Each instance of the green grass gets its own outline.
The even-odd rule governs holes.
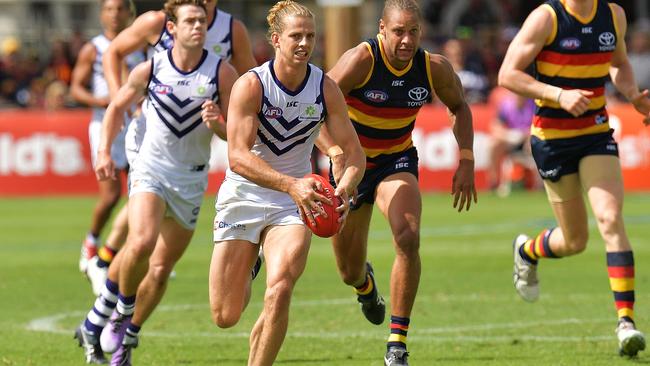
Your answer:
[[[592,223],[590,246],[582,255],[557,261],[545,260],[541,266],[542,298],[535,305],[522,302],[514,292],[511,281],[511,240],[520,230],[532,235],[554,222],[543,193],[517,194],[505,200],[483,193],[477,206],[467,213],[458,214],[452,209],[449,195],[429,195],[424,198],[421,251],[423,275],[408,334],[411,365],[621,365],[650,362],[650,357],[643,354],[636,361],[618,358],[614,330],[616,318],[605,265],[604,245]],[[94,300],[88,283],[77,271],[79,246],[88,224],[93,198],[0,199],[0,365],[83,365],[83,352],[72,339],[73,328],[81,321]],[[248,354],[248,334],[261,309],[263,277],[255,281],[253,298],[239,325],[223,331],[210,323],[207,279],[211,248],[211,228],[213,197],[206,198],[194,241],[176,268],[179,276],[171,282],[164,301],[143,328],[140,346],[134,353],[135,365],[245,365]],[[352,292],[338,278],[329,241],[314,238],[307,268],[295,291],[288,334],[276,364],[287,365],[381,365],[389,328],[371,325],[361,315]],[[641,329],[649,329],[650,279],[650,240],[648,236],[650,194],[627,195],[625,213],[628,234],[635,247],[637,270],[637,322]],[[376,211],[370,233],[369,258],[373,261],[380,290],[386,295],[393,252],[386,222]]]

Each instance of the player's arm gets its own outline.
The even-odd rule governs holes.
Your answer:
[[[232,56],[230,61],[235,68],[239,75],[242,75],[251,69],[257,66],[252,50],[251,42],[246,28],[242,22],[236,19],[233,19],[233,28]]]
[[[240,77],[233,86],[228,110],[227,125],[229,166],[232,171],[244,177],[250,181],[260,186],[279,191],[288,193],[296,203],[301,212],[315,225],[312,210],[326,216],[325,211],[316,203],[319,201],[332,204],[326,197],[317,193],[314,189],[321,188],[314,178],[295,178],[281,173],[274,169],[265,161],[250,151],[255,141],[260,122],[257,115],[261,108],[262,86],[254,73],[250,72]]]
[[[429,54],[429,60],[431,68],[432,82],[434,90],[441,102],[447,106],[453,125],[453,132],[460,150],[460,158],[459,165],[454,175],[452,183],[452,195],[454,195],[453,207],[458,207],[459,212],[464,208],[469,211],[472,200],[477,203],[477,194],[474,179],[473,141],[474,137],[471,111],[464,97],[462,85],[452,66],[446,58],[437,54]]]
[[[531,64],[542,49],[551,39],[555,31],[554,14],[548,5],[542,5],[536,9],[528,16],[521,29],[509,46],[499,72],[498,81],[500,85],[518,94],[552,103],[559,103],[560,107],[577,117],[587,111],[590,103],[589,96],[593,95],[593,92],[578,89],[564,90],[560,87],[540,82],[525,72],[526,68]]]
[[[369,76],[372,71],[373,63],[373,59],[366,42],[364,42],[345,52],[330,71],[327,74],[338,86],[343,94],[346,95],[352,90],[362,84]],[[345,163],[345,158],[341,147],[335,144],[331,136],[330,129],[326,123],[321,129],[319,137],[316,141],[316,145],[318,149],[331,159],[335,181],[339,182]]]
[[[327,117],[324,126],[327,126],[331,138],[334,143],[342,149],[342,155],[345,159],[341,162],[343,166],[337,185],[335,195],[341,198],[346,206],[347,204],[349,195],[352,195],[355,189],[361,180],[365,171],[365,155],[362,149],[357,135],[351,123],[347,113],[347,107],[342,93],[334,81],[328,77],[324,81],[324,96],[327,107]]]
[[[219,67],[218,76],[219,84],[218,86],[219,96],[217,105],[211,100],[206,101],[202,106],[202,120],[219,138],[226,140],[227,133],[226,128],[226,121],[224,117],[227,116],[228,107],[229,103],[231,90],[238,77],[237,73],[233,66],[226,62],[221,62]]]
[[[70,91],[71,96],[78,102],[87,106],[105,108],[109,102],[109,97],[102,98],[98,98],[94,96],[88,87],[91,78],[97,50],[91,42],[87,42],[81,49],[76,63],[72,72]]]
[[[112,179],[116,179],[115,172],[111,158],[111,146],[116,136],[124,125],[124,116],[130,106],[141,98],[146,91],[147,85],[149,81],[151,70],[151,59],[136,66],[130,74],[127,81],[120,89],[114,98],[108,106],[102,124],[102,130],[97,154],[96,175],[99,180]]]
[[[619,92],[625,96],[634,106],[637,111],[644,115],[644,123],[650,126],[650,101],[648,98],[649,92],[647,89],[640,92],[634,77],[634,73],[628,59],[625,40],[625,36],[627,28],[627,22],[624,10],[617,4],[609,3],[615,18],[618,30],[617,39],[617,46],[612,56],[610,70],[610,76],[613,83]]]
[[[166,18],[164,12],[160,11],[149,11],[140,16],[127,28],[122,31],[118,35],[110,44],[103,57],[103,63],[105,78],[106,79],[111,97],[115,96],[117,92],[123,84],[122,75],[122,69],[126,56],[133,52],[145,49],[146,45],[156,43],[160,37],[160,33],[165,25]]]

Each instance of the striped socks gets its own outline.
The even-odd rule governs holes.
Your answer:
[[[128,296],[124,296],[121,292],[118,296],[117,309],[118,313],[125,316],[132,316],[134,312],[135,303],[136,295]]]
[[[107,279],[106,283],[96,300],[93,307],[89,312],[84,323],[85,328],[89,331],[97,335],[99,335],[106,324],[117,304],[118,298],[118,284]]]
[[[103,245],[98,251],[97,256],[98,254],[98,258],[97,265],[101,268],[108,267],[109,265],[112,261],[117,252],[118,251],[111,248],[106,245]]]
[[[356,294],[361,298],[364,299],[368,299],[372,298],[373,290],[375,290],[375,288],[374,283],[370,274],[371,273],[367,273],[366,278],[364,284],[358,287],[355,287]]]
[[[407,335],[408,330],[410,321],[410,318],[391,315],[390,331],[390,335],[388,339],[387,345],[387,349],[394,348],[399,348],[406,349]]]
[[[607,264],[610,286],[613,292],[617,313],[619,318],[633,323],[633,311],[635,299],[634,282],[635,272],[633,252],[627,251],[625,252],[609,252],[606,254],[607,258]]]
[[[558,258],[552,251],[549,244],[550,237],[552,233],[555,228],[552,228],[544,230],[533,239],[528,240],[526,243],[519,248],[520,254],[524,259],[533,264],[537,264],[538,259],[543,257],[546,258]]]

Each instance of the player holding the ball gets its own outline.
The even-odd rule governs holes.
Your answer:
[[[293,289],[305,267],[312,234],[300,217],[304,214],[312,227],[316,225],[315,216],[325,215],[325,206],[334,204],[320,192],[324,185],[317,179],[304,176],[311,172],[310,158],[313,145],[322,124],[330,126],[331,136],[345,154],[339,183],[333,195],[343,203],[336,209],[344,221],[349,208],[348,199],[363,175],[365,160],[359,141],[348,118],[344,98],[335,82],[325,75],[323,71],[309,63],[316,37],[314,17],[309,8],[292,1],[280,1],[270,9],[267,19],[269,25],[268,38],[275,51],[275,58],[240,77],[233,87],[228,113],[230,123],[227,127],[229,167],[218,194],[214,227],[214,247],[210,269],[209,290],[211,311],[214,322],[221,328],[231,327],[238,322],[246,302],[246,289],[261,244],[266,261],[266,290],[263,309],[251,332],[248,365],[272,365],[279,351],[288,327],[289,306]]]
[[[435,93],[448,108],[453,121],[453,131],[460,149],[459,164],[452,182],[453,205],[460,210],[469,209],[472,201],[477,202],[474,178],[472,115],[463,95],[461,83],[449,63],[443,56],[429,53],[419,47],[422,17],[416,0],[386,0],[379,24],[379,33],[375,39],[371,39],[347,51],[327,74],[336,81],[346,97],[348,112],[366,155],[366,172],[359,186],[358,198],[341,232],[332,239],[340,275],[345,283],[355,288],[365,316],[373,324],[382,324],[385,316],[385,304],[376,287],[372,268],[366,261],[369,226],[374,202],[390,224],[396,255],[392,269],[390,286],[391,306],[391,323],[384,363],[388,365],[407,365],[406,341],[411,312],[417,292],[421,269],[419,253],[420,239],[421,195],[418,186],[418,156],[411,137],[418,111]],[[346,156],[326,135],[334,131],[327,126],[321,133],[319,145],[322,151],[327,151],[333,163],[333,175],[337,183],[342,181],[340,158]]]

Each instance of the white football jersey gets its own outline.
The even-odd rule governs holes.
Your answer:
[[[148,93],[143,112],[146,128],[139,151],[133,162],[134,168],[155,173],[159,178],[167,182],[183,184],[195,182],[198,176],[207,179],[208,165],[210,154],[210,142],[214,132],[202,122],[201,106],[207,99],[218,103],[218,76],[221,59],[205,50],[201,60],[194,70],[187,72],[180,71],[174,64],[170,50],[155,54],[152,60],[152,72],[148,86]]]
[[[230,60],[232,53],[232,29],[233,17],[228,13],[215,8],[215,15],[211,24],[208,25],[207,33],[204,48],[224,59]],[[155,45],[149,47],[148,52],[149,59],[154,53],[166,50],[172,48],[173,44],[173,38],[167,31],[166,26],[164,26],[161,32],[159,40]]]
[[[273,70],[273,60],[251,70],[258,78],[263,89],[262,106],[258,113],[259,125],[255,142],[251,149],[252,153],[258,156],[270,165],[274,170],[293,177],[300,178],[311,172],[311,153],[322,122],[326,115],[323,91],[324,72],[316,66],[309,64],[303,83],[294,91],[288,89],[277,79]],[[219,192],[218,203],[227,203],[229,196],[251,201],[284,207],[294,203],[289,195],[285,193],[261,187],[227,168],[226,179]]]
[[[109,95],[108,85],[104,77],[104,73],[102,61],[102,57],[109,46],[111,41],[101,34],[92,38],[91,43],[95,46],[96,54],[92,69],[91,88],[93,96],[97,98],[103,98]],[[129,72],[139,64],[145,60],[145,56],[143,52],[137,51],[128,55],[125,59],[126,64]],[[102,121],[105,113],[105,108],[93,108],[93,112],[92,121]]]

